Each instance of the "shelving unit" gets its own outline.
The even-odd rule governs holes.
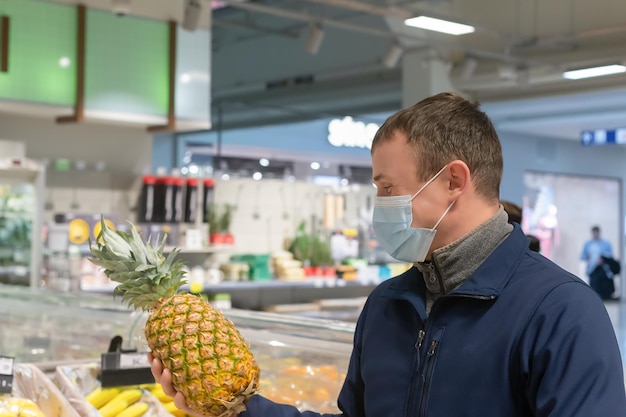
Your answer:
[[[32,287],[38,286],[40,277],[40,270],[42,254],[42,246],[40,236],[40,232],[42,227],[43,209],[43,202],[45,178],[45,172],[42,166],[35,161],[25,158],[0,158],[0,183],[5,184],[31,184],[35,203],[32,214],[31,234],[30,239],[31,244],[29,249],[30,251],[28,267],[28,284]]]
[[[277,280],[265,281],[225,281],[219,284],[211,285],[205,285],[202,292],[207,295],[212,296],[216,294],[229,294],[231,302],[233,308],[249,310],[263,310],[270,306],[281,304],[290,304],[309,303],[315,300],[366,297],[377,286],[377,282],[344,281],[340,279],[310,278],[303,281],[281,281]],[[84,286],[83,290],[85,294],[112,294],[114,286]],[[182,290],[188,290],[189,286],[183,286]]]
[[[368,296],[378,283],[370,282],[365,283],[357,281],[346,281],[339,279],[309,278],[303,281],[281,281],[277,280],[267,281],[223,282],[217,285],[208,285],[204,287],[203,293],[210,295],[225,293],[230,295],[232,307],[240,309],[257,310],[263,310],[270,306],[281,304],[291,304],[308,303],[316,300],[361,297]]]
[[[204,254],[221,253],[225,253],[235,251],[234,246],[230,245],[212,245],[199,248],[189,248],[173,246],[168,246],[164,247],[164,252],[169,253],[175,249],[179,249],[181,254]]]

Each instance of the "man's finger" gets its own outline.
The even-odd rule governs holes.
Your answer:
[[[179,392],[178,391],[174,397],[174,404],[181,410],[182,410],[188,414],[192,414],[197,415],[197,414],[190,410],[186,402],[185,398],[183,394]]]
[[[176,391],[172,385],[172,376],[171,372],[167,369],[163,369],[159,383],[162,385],[163,390],[167,395],[174,398],[177,392]]]
[[[149,352],[149,358],[151,366],[151,372],[156,382],[159,383],[162,377],[163,369],[162,363],[159,359],[155,358]]]

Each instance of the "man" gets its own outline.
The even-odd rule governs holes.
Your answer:
[[[347,417],[384,417],[409,416],[452,417],[465,416],[488,417],[548,416],[553,417],[626,416],[626,397],[619,349],[610,320],[601,301],[585,283],[529,249],[528,240],[518,225],[511,225],[499,203],[499,189],[503,166],[500,142],[488,117],[474,104],[455,94],[443,93],[424,100],[391,116],[377,132],[372,147],[373,177],[378,190],[372,219],[376,236],[386,250],[399,260],[413,262],[416,267],[379,285],[370,296],[358,320],[349,367],[337,404]],[[242,416],[256,417],[313,415],[254,396]],[[171,387],[171,374],[155,359],[152,373],[181,407],[185,399]]]
[[[609,241],[601,238],[599,226],[593,226],[591,230],[592,238],[585,242],[580,257],[580,259],[586,262],[586,273],[589,278],[589,284],[598,294],[603,299],[609,299],[614,291],[613,275],[608,269],[604,268],[604,259],[609,258],[613,259],[612,247]]]
[[[613,257],[612,252],[612,247],[610,242],[602,238],[601,237],[600,227],[596,225],[591,228],[592,238],[585,242],[580,256],[580,259],[587,263],[586,272],[589,275],[596,267],[602,263],[602,256],[607,257]]]

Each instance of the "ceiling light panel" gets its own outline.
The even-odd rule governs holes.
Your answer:
[[[412,27],[428,30],[454,35],[461,35],[473,33],[476,29],[472,26],[424,16],[419,16],[404,20],[405,25]]]
[[[620,65],[614,64],[615,65],[610,65],[594,67],[580,69],[567,71],[562,74],[563,78],[574,80],[603,76],[617,74],[626,72],[626,68],[624,65]]]

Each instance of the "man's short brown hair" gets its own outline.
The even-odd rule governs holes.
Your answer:
[[[427,180],[446,164],[456,159],[461,160],[467,164],[471,173],[474,186],[478,194],[489,200],[498,200],[503,167],[502,151],[500,142],[492,123],[486,114],[480,110],[478,103],[471,102],[455,93],[442,93],[427,98],[408,108],[402,110],[389,117],[376,133],[372,145],[372,152],[380,142],[390,139],[396,131],[407,135],[407,142],[413,146],[416,160],[418,178],[423,181]]]

